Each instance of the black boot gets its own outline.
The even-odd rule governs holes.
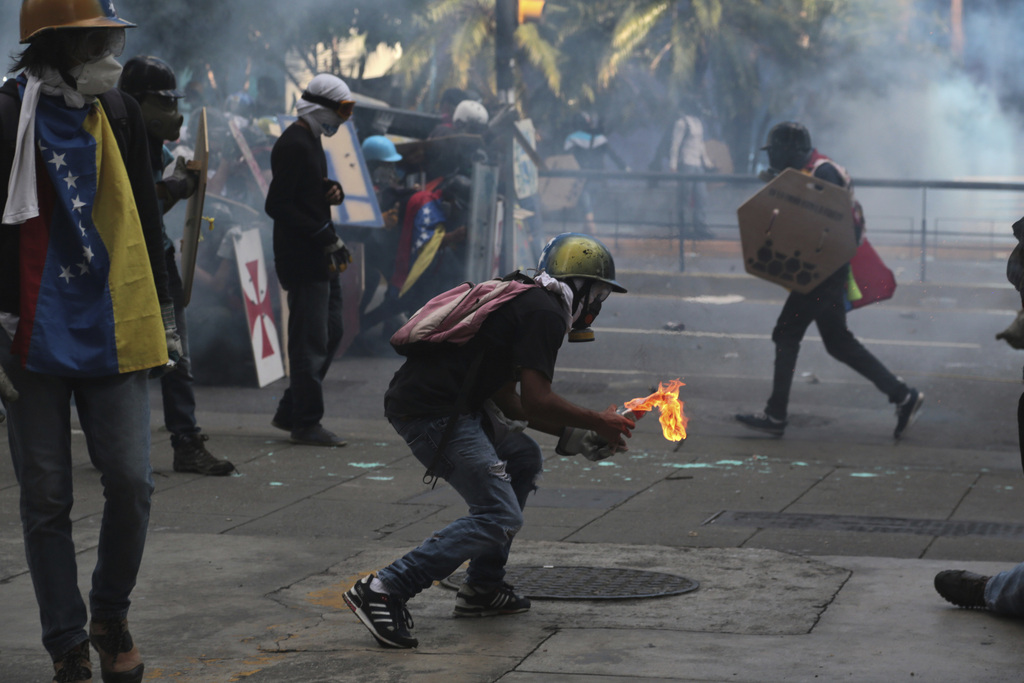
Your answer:
[[[230,461],[215,458],[205,447],[204,443],[209,437],[203,434],[189,434],[180,436],[172,437],[172,443],[174,450],[173,470],[177,472],[195,473],[212,476],[225,476],[230,474],[236,469]]]

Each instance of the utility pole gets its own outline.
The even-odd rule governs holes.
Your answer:
[[[496,0],[496,29],[495,42],[497,95],[501,105],[515,105],[515,62],[514,35],[518,22],[518,0]],[[509,133],[501,171],[500,193],[504,197],[502,225],[502,272],[510,272],[514,266],[514,239],[515,235],[514,212],[516,202],[514,176],[514,136]]]

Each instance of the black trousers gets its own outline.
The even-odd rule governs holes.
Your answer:
[[[773,390],[766,407],[767,414],[778,419],[785,419],[800,344],[810,323],[816,323],[828,353],[868,379],[894,403],[902,401],[909,391],[908,387],[895,376],[862,345],[847,328],[843,286],[846,277],[844,268],[807,294],[792,292],[785,303],[772,334],[776,349]]]

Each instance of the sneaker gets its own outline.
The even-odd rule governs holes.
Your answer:
[[[765,413],[759,413],[757,414],[736,414],[734,418],[747,428],[776,436],[782,436],[789,421],[775,418]]]
[[[369,586],[375,575],[370,575],[360,580],[343,595],[344,601],[371,633],[381,646],[392,648],[416,648],[419,641],[412,636],[410,630],[414,625],[411,615],[402,600],[390,595],[373,591]]]
[[[144,670],[144,663],[128,629],[126,618],[117,620],[93,620],[90,624],[90,640],[100,657],[101,672],[103,683],[142,683]]]
[[[75,683],[92,681],[92,672],[90,658],[89,641],[84,641],[53,661],[54,671],[53,683]]]
[[[348,443],[318,423],[312,426],[291,431],[290,438],[291,443],[304,445],[330,447],[343,447]]]
[[[910,389],[909,393],[902,402],[898,404],[896,408],[897,424],[894,433],[894,438],[899,439],[905,430],[916,418],[924,399],[924,394],[915,389]]]
[[[984,576],[965,570],[946,570],[938,573],[934,579],[934,585],[938,593],[947,601],[961,608],[987,609],[987,604],[985,600],[985,588],[991,577]]]
[[[531,604],[529,599],[515,594],[513,587],[506,582],[502,582],[500,586],[488,592],[483,592],[466,583],[461,586],[457,594],[454,612],[454,617],[481,617],[522,613],[530,610]]]
[[[173,468],[175,472],[186,473],[195,473],[212,476],[225,476],[230,474],[236,469],[230,461],[215,458],[205,447],[203,443],[210,438],[204,434],[184,435],[176,438],[177,444],[174,448]]]

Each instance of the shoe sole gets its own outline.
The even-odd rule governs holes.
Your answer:
[[[899,439],[911,425],[915,422],[919,415],[925,397],[923,393],[919,393],[918,397],[913,407],[909,418],[906,425],[900,430],[894,433],[894,438]]]
[[[524,613],[529,611],[529,607],[511,610],[489,609],[479,609],[479,610],[463,608],[456,606],[453,612],[453,617],[458,618],[490,617],[497,616],[504,616]]]
[[[197,467],[180,466],[175,464],[172,469],[178,473],[193,473],[208,476],[227,476],[236,470],[233,465],[223,470],[221,468],[205,471]]]
[[[379,634],[373,624],[372,620],[357,601],[359,600],[358,595],[350,595],[351,590],[343,593],[343,598],[346,604],[373,636],[381,646],[388,648],[399,649],[413,649],[417,645],[400,644],[387,639]]]

